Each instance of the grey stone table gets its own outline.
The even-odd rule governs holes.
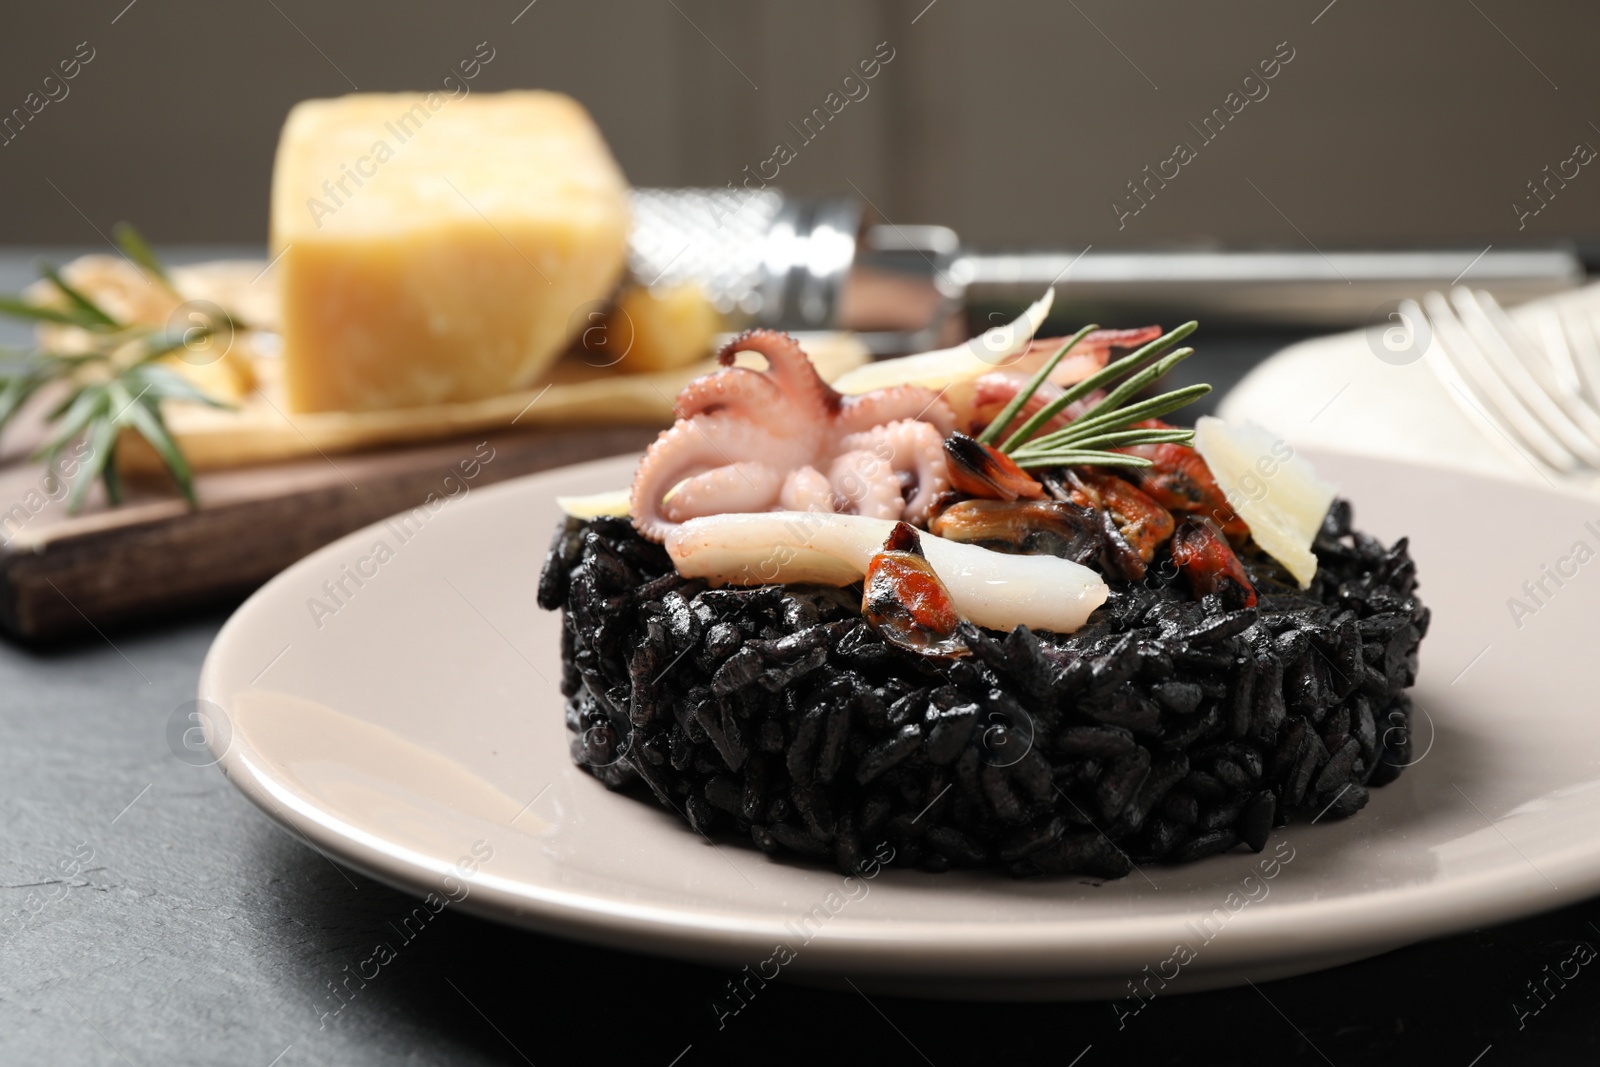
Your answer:
[[[213,768],[190,767],[175,757],[166,736],[172,713],[193,697],[201,661],[225,614],[114,632],[46,652],[0,645],[0,1064],[210,1065],[619,1063],[685,1067],[718,1062],[1075,1063],[1471,1064],[1600,1062],[1600,974],[1587,969],[1565,983],[1549,977],[1580,941],[1600,946],[1600,902],[1411,948],[1315,975],[1242,989],[1160,998],[1123,1028],[1108,1005],[942,1004],[770,985],[721,1025],[709,1005],[729,976],[710,969],[527,934],[448,910],[407,943],[394,928],[413,906],[407,897],[330,862],[260,814]],[[1210,338],[1206,374],[1230,381],[1279,338]],[[380,941],[399,946],[398,956],[346,1003],[331,991]],[[0,289],[14,288],[19,260],[0,262]]]

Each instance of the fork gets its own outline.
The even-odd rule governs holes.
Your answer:
[[[1592,317],[1586,310],[1550,300],[1519,312],[1538,337],[1505,312],[1490,293],[1456,286],[1447,297],[1438,291],[1424,295],[1421,307],[1411,300],[1401,302],[1400,314],[1428,324],[1433,342],[1426,347],[1423,357],[1452,398],[1493,443],[1521,463],[1530,464],[1543,475],[1590,483],[1600,480],[1600,347]]]

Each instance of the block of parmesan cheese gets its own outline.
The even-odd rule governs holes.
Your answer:
[[[363,94],[300,103],[290,113],[280,139],[272,180],[271,247],[280,294],[285,396],[292,411],[363,411],[480,399],[528,386],[547,369],[585,319],[584,309],[609,295],[623,270],[629,217],[626,181],[593,122],[581,105],[561,94],[528,91],[500,93]]]

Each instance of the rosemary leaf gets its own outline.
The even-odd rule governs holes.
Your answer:
[[[67,501],[67,511],[75,515],[81,509],[89,490],[97,479],[104,481],[109,499],[114,503],[120,502],[120,481],[116,476],[113,456],[118,429],[110,420],[99,421],[86,437],[90,447],[90,451],[72,484]]]
[[[33,303],[14,295],[0,295],[0,314],[36,321],[93,329],[100,325],[96,319],[81,310],[71,310],[49,307]]]
[[[1036,373],[1015,395],[1002,411],[976,439],[982,444],[993,444],[1000,434],[1016,417],[1026,403],[1036,392],[1070,350],[1089,333],[1097,329],[1097,325],[1091,324],[1083,327],[1047,360]]]
[[[1163,430],[1137,428],[1124,430],[1109,430],[1103,433],[1090,434],[1080,439],[1074,437],[1070,443],[1070,447],[1105,448],[1167,443],[1188,444],[1193,440],[1193,431],[1181,429]],[[1031,444],[1018,451],[1025,451],[1033,446]]]
[[[80,439],[91,448],[67,496],[68,512],[77,513],[96,480],[103,482],[110,503],[119,503],[123,492],[114,460],[120,433],[126,428],[138,433],[155,449],[191,507],[196,504],[192,470],[165,422],[160,404],[167,399],[228,408],[233,406],[206,394],[174,369],[157,361],[218,333],[249,329],[225,310],[220,323],[177,331],[149,323],[121,322],[87,294],[66,281],[54,266],[40,263],[39,274],[62,294],[63,306],[37,304],[16,295],[0,295],[0,313],[38,323],[74,326],[89,332],[87,344],[73,350],[43,350],[22,354],[0,349],[0,431],[47,385],[59,383],[65,396],[44,414],[49,432],[32,455],[49,463],[51,478],[59,478],[58,458],[69,444]],[[153,283],[161,286],[177,300],[183,301],[165,267],[134,227],[122,222],[113,229],[116,246]]]
[[[1008,453],[1033,437],[1046,424],[1069,405],[1154,358],[1173,343],[1186,337],[1199,327],[1197,321],[1190,321],[1165,334],[1064,391],[1063,395],[1042,408],[1000,446],[1000,451]]]
[[[187,330],[176,332],[161,330],[145,336],[140,342],[141,348],[137,361],[141,365],[184,348],[193,340],[189,335],[198,333],[202,339],[210,337],[213,331],[211,327],[192,327]]]
[[[24,405],[42,383],[40,379],[30,376],[18,376],[7,379],[0,389],[0,427],[4,426],[9,419]]]
[[[1197,384],[1156,396],[1121,409],[1097,424],[1082,427],[1077,421],[1060,430],[1030,442],[1028,447],[1058,447],[1072,444],[1075,440],[1131,423],[1159,417],[1188,404],[1211,391],[1209,384]]]
[[[168,367],[154,363],[145,363],[131,369],[125,376],[129,383],[148,385],[150,397],[188,401],[226,410],[234,410],[237,406],[205,393],[188,380]]]
[[[70,403],[58,418],[52,432],[34,453],[34,458],[44,458],[52,461],[68,443],[109,413],[107,395],[104,386],[85,386],[73,395]]]
[[[1073,465],[1121,466],[1135,468],[1152,466],[1150,460],[1125,454],[1095,450],[1066,450],[1057,451],[1017,453],[1012,455],[1013,460],[1022,468],[1031,469]]]
[[[90,387],[87,385],[77,385],[45,416],[48,422],[56,422],[77,403],[79,397]]]
[[[178,293],[166,268],[136,228],[130,223],[124,221],[113,225],[112,235],[117,246],[126,256],[155,281],[182,300],[182,296]]]
[[[1080,430],[1112,424],[1125,425],[1134,420],[1126,416],[1125,402],[1149,384],[1164,375],[1193,353],[1193,348],[1182,348],[1164,357],[1125,380],[1072,422],[1066,429],[1076,428]]]
[[[41,276],[49,280],[68,300],[71,305],[83,316],[101,329],[120,329],[121,324],[92,300],[63,279],[56,268],[46,263],[40,263],[37,269]]]
[[[117,418],[121,425],[131,425],[155,450],[164,462],[178,487],[191,506],[196,505],[192,471],[153,403],[147,403],[143,395],[128,397],[125,387],[113,382],[113,397],[118,400],[127,399],[123,414]]]
[[[106,489],[108,501],[113,505],[122,503],[122,485],[120,475],[116,462],[116,453],[118,445],[118,435],[112,433],[109,437],[109,443],[105,445],[107,455],[107,459],[100,472],[101,480]],[[85,479],[86,485],[92,485],[92,479]]]
[[[56,376],[55,369],[39,361],[20,365],[8,373],[0,372],[0,412],[0,431],[4,428],[15,415],[40,388]]]

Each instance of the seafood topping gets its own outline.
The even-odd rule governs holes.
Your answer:
[[[1039,499],[1045,495],[1044,487],[1002,452],[956,430],[944,439],[943,446],[947,461],[949,483],[952,488],[973,497],[1014,502],[1019,498]]]
[[[1265,550],[1306,586],[1318,563],[1309,546],[1333,493],[1285,448],[1257,457],[1260,443],[1204,418],[1194,434],[1160,419],[1210,389],[1196,384],[1149,397],[1145,392],[1194,350],[1165,351],[1198,325],[1108,332],[1089,325],[1067,339],[1033,339],[1051,304],[1048,294],[1010,326],[962,347],[869,365],[830,387],[791,336],[772,330],[748,330],[721,349],[718,370],[686,385],[676,401],[677,422],[652,444],[638,468],[626,505],[640,535],[664,544],[681,576],[725,584],[815,583],[842,586],[865,580],[862,613],[885,641],[931,656],[966,655],[958,623],[1005,631],[1019,625],[1065,633],[1078,628],[1110,593],[1103,579],[1142,581],[1158,555],[1169,554],[1196,598],[1218,593],[1230,604],[1255,604],[1256,591],[1236,552]],[[1248,486],[1275,476],[1271,494],[1239,495]],[[764,357],[765,370],[734,363],[741,351]],[[616,509],[611,498],[578,505]],[[1112,361],[1112,349],[1137,348]]]
[[[1311,547],[1336,497],[1336,487],[1318,476],[1306,458],[1297,455],[1288,443],[1254,424],[1230,425],[1215,417],[1203,416],[1196,421],[1195,446],[1224,493],[1248,527],[1254,545],[1283,565],[1303,589],[1308,588],[1320,564]]]
[[[1173,559],[1197,598],[1213,593],[1220,593],[1235,608],[1256,606],[1257,594],[1241,563],[1216,525],[1208,519],[1190,516],[1184,519],[1173,535],[1170,551]]]
[[[950,658],[967,655],[971,652],[956,630],[962,619],[953,604],[950,593],[924,555],[915,529],[903,522],[897,522],[879,551],[869,560],[864,585],[861,613],[874,630],[889,643],[922,655]]]
[[[1107,568],[1129,580],[1143,579],[1157,548],[1172,535],[1175,525],[1172,515],[1148,495],[1122,478],[1092,468],[1067,468],[1059,486],[1072,503],[1095,509],[1100,513],[1106,535],[1104,558]]]
[[[1130,469],[1126,476],[1134,480],[1144,492],[1168,511],[1181,514],[1199,514],[1213,519],[1234,547],[1241,547],[1250,538],[1250,528],[1232,509],[1203,457],[1192,447],[1174,443],[1127,446],[1116,451],[1150,460],[1152,467]],[[1136,424],[1139,428],[1174,429],[1157,418]]]
[[[677,422],[651,445],[637,470],[631,492],[631,509],[636,528],[648,539],[661,541],[682,521],[712,514],[783,509],[851,514],[924,523],[935,498],[947,488],[943,436],[955,427],[955,416],[936,391],[915,385],[893,386],[845,397],[823,382],[800,346],[787,333],[753,329],[732,340],[718,355],[722,368],[685,386],[676,401]],[[752,351],[768,360],[765,372],[732,365],[736,353]]]
[[[843,586],[860,581],[894,527],[893,521],[818,512],[779,512],[711,515],[686,521],[671,531],[664,544],[680,576],[706,578],[718,584],[759,585],[778,583],[810,583]],[[1073,633],[1107,599],[1110,589],[1097,571],[1056,556],[1007,554],[930,535],[921,539],[921,551],[944,583],[956,612],[980,627],[1008,631],[1019,625],[1062,633]]]
[[[1103,546],[1104,536],[1099,517],[1093,510],[1063,501],[1008,501],[968,499],[946,508],[930,523],[930,533],[948,540],[976,544],[996,551],[1051,555],[1088,565],[1098,558]]]

